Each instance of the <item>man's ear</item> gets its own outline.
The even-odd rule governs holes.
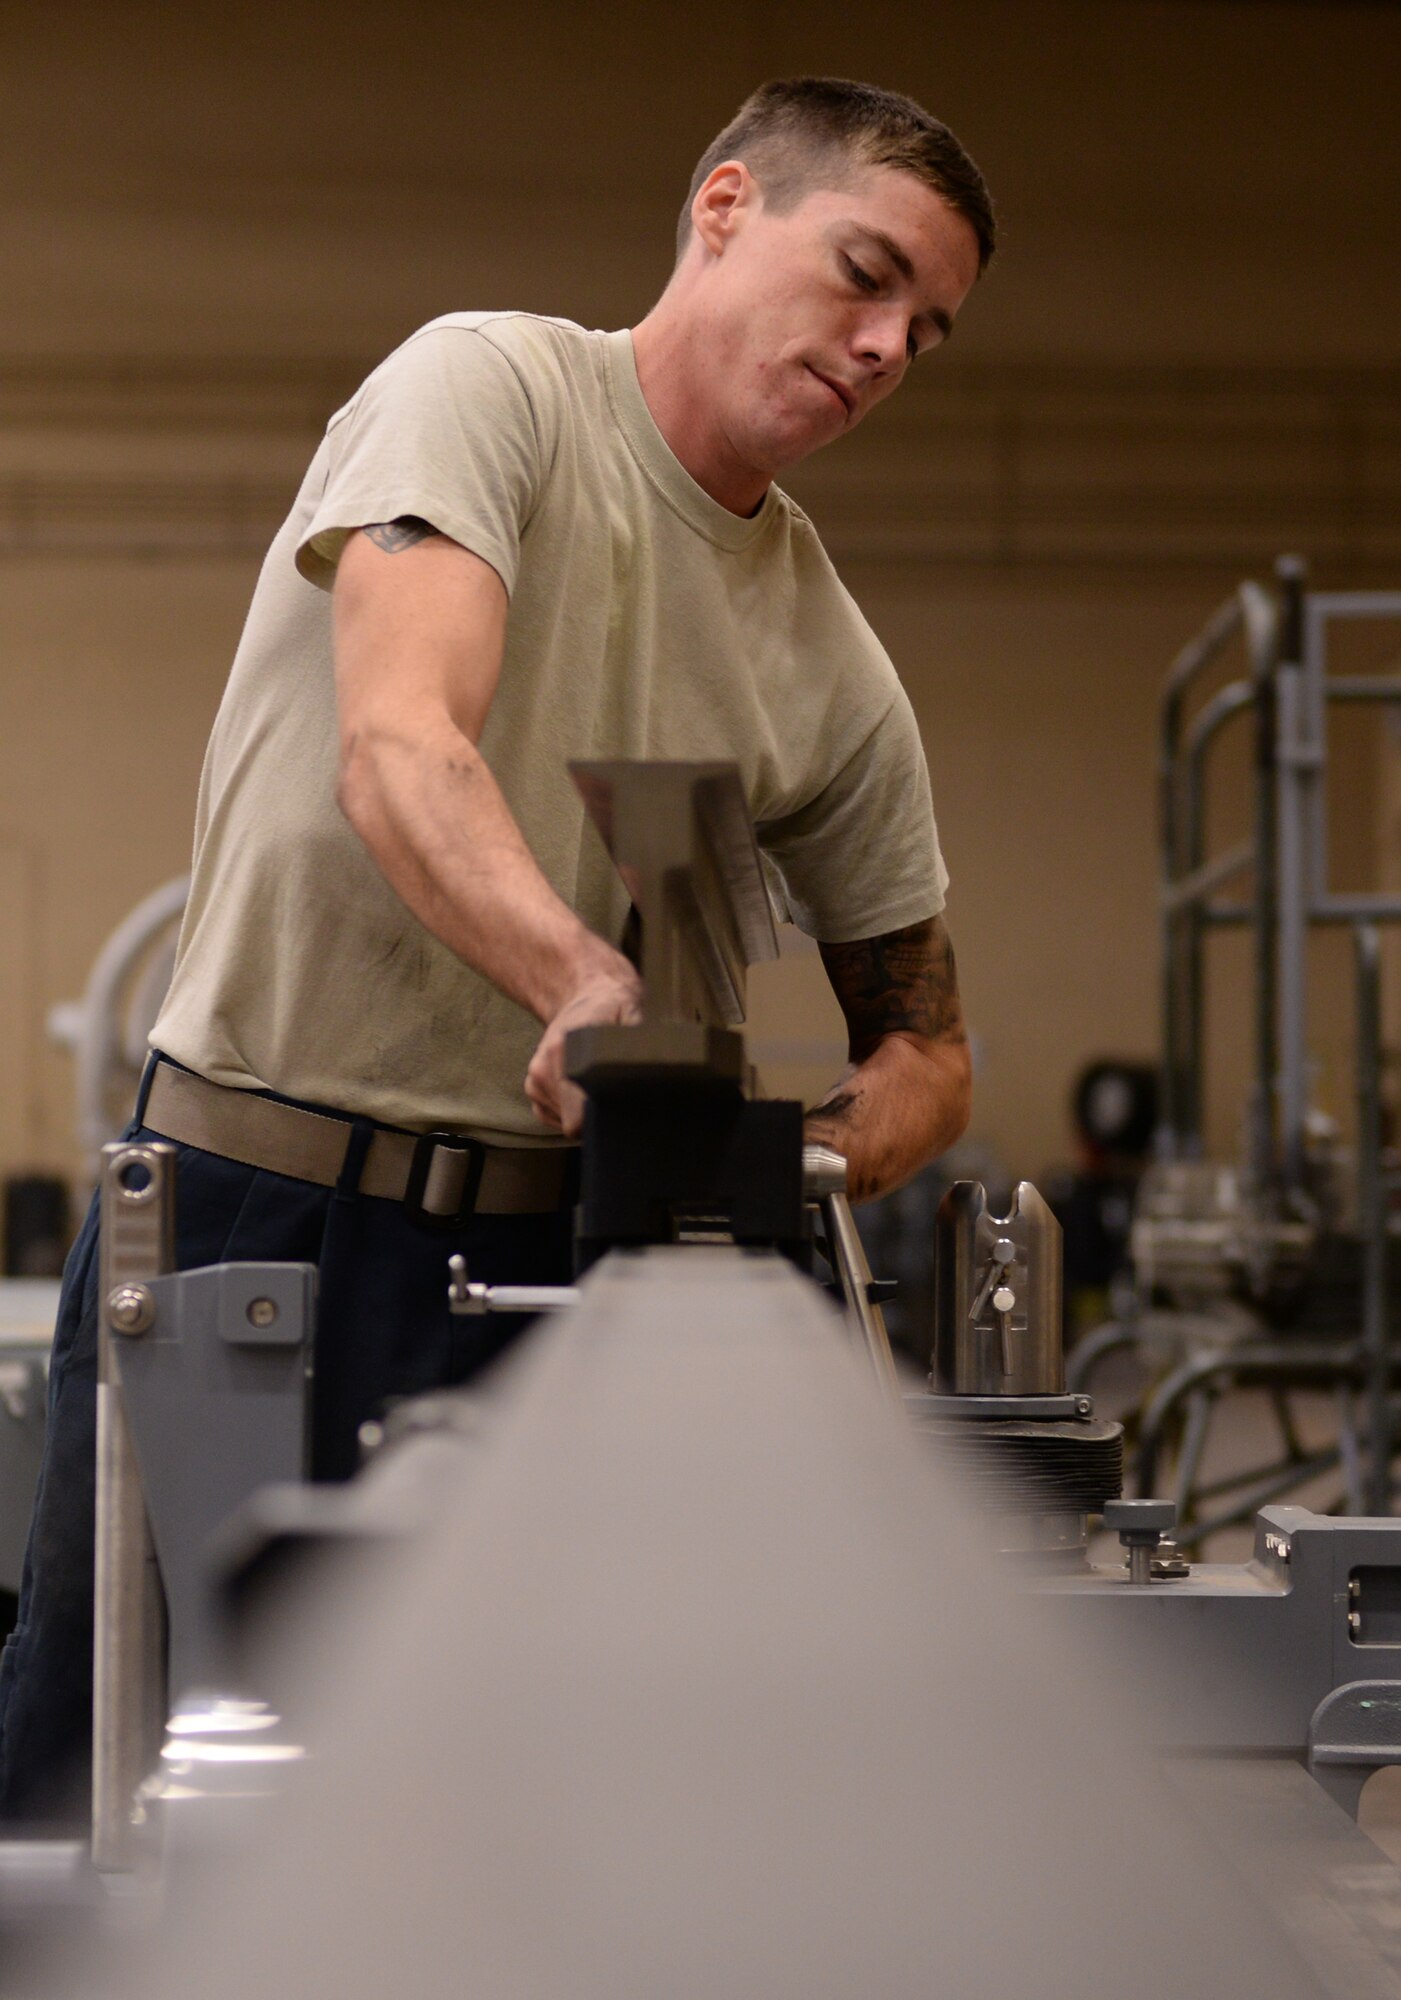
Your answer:
[[[696,191],[691,210],[692,230],[714,256],[722,254],[725,245],[760,201],[759,187],[744,162],[733,160],[719,164]]]

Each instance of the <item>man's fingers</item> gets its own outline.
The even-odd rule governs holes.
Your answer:
[[[584,1092],[576,1085],[565,1079],[561,1079],[558,1100],[559,1124],[565,1135],[575,1139],[581,1135],[586,1101]]]
[[[548,1032],[537,1049],[526,1072],[525,1090],[535,1116],[544,1124],[554,1129],[562,1129],[562,1122],[559,1095],[563,1079],[560,1073],[562,1061],[562,1047],[559,1039]]]
[[[535,1116],[545,1125],[575,1139],[582,1133],[585,1107],[585,1094],[565,1076],[565,1039],[570,1029],[600,1022],[637,1020],[641,1013],[639,997],[634,987],[613,986],[580,994],[557,1014],[545,1029],[526,1072],[525,1091]]]

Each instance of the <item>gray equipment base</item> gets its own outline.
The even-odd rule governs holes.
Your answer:
[[[1164,1748],[1233,1754],[1289,1756],[1308,1763],[1317,1781],[1354,1814],[1362,1786],[1374,1770],[1401,1761],[1401,1520],[1321,1517],[1301,1508],[1274,1506],[1257,1516],[1255,1554],[1247,1565],[1195,1565],[1187,1577],[1135,1586],[1121,1569],[1096,1568],[1045,1579],[1042,1589],[1073,1600],[1075,1628],[1101,1636],[1128,1677],[1146,1683],[1151,1696],[1144,1710],[1149,1741]]]
[[[150,1331],[117,1340],[115,1350],[167,1604],[170,1640],[169,1688],[172,1699],[217,1671],[220,1653],[214,1604],[206,1579],[209,1539],[256,1490],[270,1483],[306,1476],[308,1391],[316,1273],[310,1264],[225,1264],[155,1277],[148,1281],[156,1312]]]

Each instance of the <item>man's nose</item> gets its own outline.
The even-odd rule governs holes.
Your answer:
[[[904,365],[908,330],[903,314],[889,310],[869,319],[860,329],[859,350],[863,359],[884,373]]]

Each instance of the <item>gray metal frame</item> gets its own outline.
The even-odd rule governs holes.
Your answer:
[[[1389,1512],[1394,1424],[1386,1287],[1387,1219],[1381,1155],[1380,924],[1401,922],[1401,894],[1338,894],[1328,887],[1326,724],[1331,703],[1390,705],[1401,702],[1401,677],[1328,675],[1329,633],[1339,621],[1401,619],[1401,592],[1309,593],[1302,562],[1287,556],[1276,565],[1276,599],[1253,583],[1243,583],[1173,663],[1163,690],[1160,746],[1164,1079],[1159,1151],[1168,1160],[1201,1157],[1207,932],[1216,927],[1250,926],[1255,946],[1255,1073],[1247,1121],[1246,1162],[1252,1197],[1274,1203],[1281,1215],[1307,1213],[1307,937],[1313,925],[1349,925],[1355,936],[1358,1135],[1358,1226],[1364,1253],[1359,1337],[1335,1346],[1326,1365],[1287,1337],[1193,1357],[1166,1379],[1142,1415],[1139,1490],[1150,1490],[1166,1431],[1186,1413],[1189,1472],[1205,1426],[1202,1399],[1251,1378],[1285,1390],[1298,1374],[1324,1371],[1342,1396],[1359,1387],[1364,1395],[1368,1446],[1365,1478],[1350,1461],[1356,1441],[1349,1417],[1331,1459],[1349,1475],[1346,1501]],[[1219,855],[1207,856],[1204,835],[1208,753],[1228,723],[1244,713],[1254,713],[1254,838]],[[1206,700],[1189,725],[1183,720],[1188,693],[1231,643],[1244,636],[1250,671]],[[1283,1462],[1265,1472],[1276,1490],[1289,1491],[1321,1469],[1311,1457],[1288,1449]],[[1134,1338],[1131,1326],[1123,1338],[1107,1329],[1092,1349],[1072,1359],[1072,1381],[1086,1387],[1092,1362]],[[1250,868],[1253,887],[1247,900],[1222,901],[1220,888]],[[1226,1515],[1195,1527],[1196,1535],[1249,1516],[1262,1491]]]
[[[1302,562],[1287,556],[1277,564],[1277,601],[1254,582],[1243,583],[1171,665],[1162,696],[1159,772],[1161,814],[1164,1084],[1161,1148],[1168,1157],[1195,1158],[1201,1151],[1206,933],[1213,928],[1249,925],[1256,935],[1256,1067],[1248,1159],[1260,1185],[1302,1186],[1307,1108],[1307,932],[1312,925],[1401,923],[1401,895],[1337,894],[1327,882],[1326,726],[1329,703],[1389,705],[1401,702],[1401,677],[1328,676],[1328,632],[1334,622],[1401,618],[1401,592],[1308,593]],[[1205,853],[1205,825],[1208,755],[1227,723],[1251,711],[1255,721],[1254,838],[1215,857]],[[1226,684],[1185,724],[1188,692],[1236,639],[1245,637],[1249,676]],[[1217,891],[1247,869],[1254,869],[1253,893],[1245,901],[1220,901]]]

